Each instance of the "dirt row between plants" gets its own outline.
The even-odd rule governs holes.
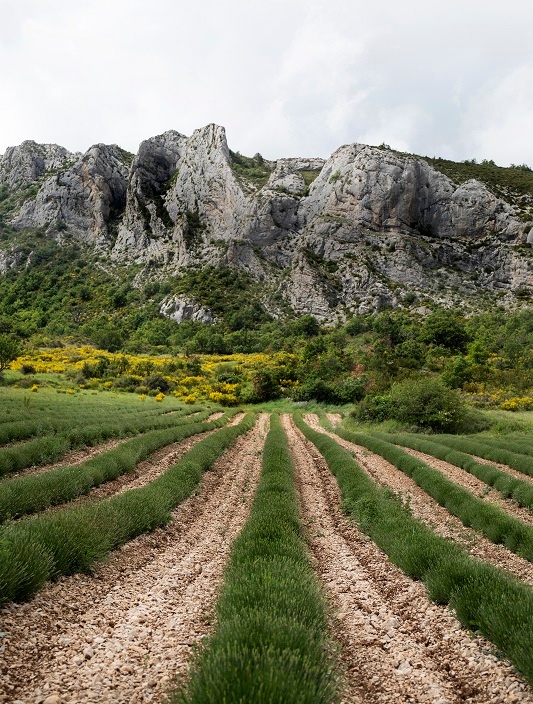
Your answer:
[[[315,567],[333,607],[332,630],[341,647],[341,657],[345,672],[346,685],[343,701],[385,704],[391,701],[442,704],[468,701],[474,704],[500,704],[510,702],[533,702],[533,693],[508,665],[496,657],[490,644],[480,638],[471,637],[448,608],[434,605],[428,599],[423,585],[408,578],[363,534],[341,513],[341,500],[337,484],[317,450],[296,428],[289,416],[283,416],[283,422],[296,465],[303,519],[306,525]]]
[[[16,472],[4,475],[0,480],[8,480],[22,476],[26,476],[44,473],[56,469],[67,466],[74,466],[78,465],[115,448],[127,441],[132,439],[136,435],[129,435],[124,437],[111,439],[93,446],[88,446],[67,452],[59,461],[45,465],[28,467]],[[221,417],[225,413],[221,412],[215,412],[208,417],[207,421],[215,420]],[[192,418],[200,413],[191,414],[187,417]],[[16,444],[22,445],[26,443],[27,439]],[[174,411],[164,415],[172,415],[179,411]]]
[[[231,447],[205,475],[197,494],[186,501],[174,512],[169,526],[131,541],[110,556],[107,562],[97,567],[93,576],[75,575],[46,586],[31,602],[20,605],[12,604],[0,611],[5,652],[0,668],[1,687],[0,701],[30,704],[58,704],[64,702],[160,702],[173,678],[186,674],[192,651],[210,631],[215,603],[232,543],[246,521],[254,491],[261,471],[261,456],[268,425],[268,416],[262,413],[256,426]]]
[[[500,493],[461,468],[427,454],[409,448],[401,447],[404,451],[429,465],[442,473],[453,482],[470,491],[483,500],[495,505],[499,507],[523,521],[527,523],[533,523],[533,514],[526,508],[520,506],[512,500],[503,498]]]
[[[523,472],[521,472],[507,465],[489,460],[484,458],[473,455],[470,453],[465,453],[470,455],[475,461],[481,464],[491,465],[496,467],[509,474],[521,480],[533,482],[533,477]]]
[[[66,466],[73,466],[78,465],[86,461],[111,450],[130,439],[132,437],[126,437],[117,439],[111,439],[94,446],[88,446],[84,448],[70,451],[63,456],[60,461],[44,465],[28,467],[16,472],[10,473],[3,476],[2,479],[4,481],[19,477],[40,474]]]
[[[504,569],[530,584],[533,584],[533,563],[519,557],[502,545],[496,545],[472,529],[464,526],[459,519],[455,517],[428,495],[410,478],[385,459],[363,447],[347,441],[332,433],[328,433],[321,427],[317,415],[310,414],[305,417],[306,421],[316,430],[327,434],[352,454],[363,469],[379,484],[387,487],[407,502],[413,515],[431,527],[436,533],[455,542],[461,546],[470,554]]]
[[[148,484],[166,471],[196,444],[216,431],[216,429],[195,435],[178,442],[169,445],[157,451],[152,455],[135,466],[132,471],[121,475],[115,479],[104,483],[92,489],[88,493],[68,502],[50,507],[44,513],[62,510],[73,507],[96,500],[110,497],[132,489],[139,488]]]

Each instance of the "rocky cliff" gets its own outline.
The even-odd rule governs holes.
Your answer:
[[[189,266],[225,265],[249,272],[263,290],[263,303],[274,315],[289,307],[297,313],[312,313],[322,320],[332,322],[350,312],[363,312],[389,305],[402,305],[426,298],[453,305],[494,300],[513,302],[516,294],[533,288],[532,197],[519,205],[499,197],[480,180],[454,181],[419,157],[359,144],[341,146],[329,159],[295,158],[268,162],[259,155],[249,159],[229,151],[224,128],[211,124],[187,137],[173,130],[144,141],[134,157],[115,145],[94,145],[84,154],[72,154],[58,145],[38,145],[31,141],[10,149],[0,158],[0,210],[6,223],[16,230],[39,228],[52,238],[74,237],[96,248],[111,263],[144,265],[142,278],[166,278]],[[181,317],[194,310],[194,300],[182,305],[167,304],[166,314]],[[10,241],[0,253],[5,268],[18,265]],[[204,320],[209,320],[209,311],[201,311]]]

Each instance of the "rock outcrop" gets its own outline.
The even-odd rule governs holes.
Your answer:
[[[210,325],[214,322],[214,317],[209,309],[201,306],[197,301],[189,297],[176,295],[172,295],[165,298],[160,305],[160,314],[179,323],[189,320],[195,321]]]
[[[0,160],[0,184],[12,191],[30,186],[37,190],[7,217],[14,228],[46,227],[51,234],[62,231],[108,252],[111,259],[122,264],[142,263],[162,278],[179,272],[183,266],[225,265],[245,270],[261,285],[267,284],[297,313],[312,313],[324,321],[333,321],[349,311],[366,311],[402,303],[407,295],[427,296],[448,304],[485,295],[511,296],[514,289],[533,286],[529,242],[533,223],[509,203],[496,196],[483,182],[471,180],[458,184],[420,158],[386,149],[357,144],[341,146],[328,160],[297,158],[266,162],[260,157],[236,162],[228,147],[224,127],[209,125],[187,137],[173,130],[144,141],[133,159],[116,146],[96,145],[81,157],[54,145],[37,145],[31,142],[7,150]],[[210,321],[209,311],[197,310],[187,298],[166,301],[161,312],[174,318]]]
[[[63,147],[53,144],[38,144],[33,141],[26,141],[15,147],[9,147],[0,158],[0,182],[6,185],[11,190],[21,189],[33,184],[38,181],[49,172],[56,169],[64,168],[82,155],[71,153]]]
[[[128,154],[115,145],[110,146],[99,144],[92,147],[71,166],[64,169],[60,168],[43,180],[35,197],[24,201],[20,211],[13,216],[12,225],[17,229],[36,227],[48,227],[51,231],[65,230],[82,240],[93,244],[104,245],[111,241],[113,228],[122,214],[126,203],[127,178],[129,169]]]

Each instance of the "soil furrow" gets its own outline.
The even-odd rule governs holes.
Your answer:
[[[170,525],[131,541],[112,554],[106,563],[97,567],[93,576],[76,575],[48,585],[30,603],[7,606],[1,613],[2,630],[6,632],[4,662],[1,667],[3,690],[0,701],[30,704],[69,702],[147,702],[160,701],[172,677],[186,673],[192,651],[211,629],[214,605],[232,543],[247,518],[254,490],[261,471],[261,455],[269,418],[263,414],[255,428],[238,440],[205,475],[198,493],[183,503],[174,513]]]
[[[139,488],[149,483],[165,472],[196,444],[216,430],[206,431],[167,446],[157,451],[149,457],[136,465],[132,471],[121,475],[115,479],[104,483],[91,489],[89,493],[65,503],[53,506],[41,513],[45,513],[73,507],[92,501],[110,497],[135,488]]]
[[[2,481],[8,480],[22,476],[26,476],[40,474],[66,466],[75,466],[95,457],[111,450],[117,447],[131,438],[131,436],[117,439],[112,439],[94,446],[88,446],[84,448],[70,451],[64,455],[60,461],[39,466],[32,466],[21,470],[17,472],[10,473],[2,477]]]
[[[423,585],[408,578],[373,543],[342,515],[339,489],[325,462],[313,445],[306,440],[286,415],[283,420],[295,460],[303,513],[306,519],[313,561],[336,612],[333,625],[334,634],[341,645],[348,686],[344,702],[388,703],[392,701],[443,704],[467,701],[473,704],[500,704],[504,702],[533,702],[533,693],[508,665],[494,657],[490,644],[480,638],[473,638],[464,630],[448,608],[433,605],[428,599]]]
[[[479,498],[492,504],[496,505],[521,520],[528,523],[533,523],[533,514],[527,508],[521,507],[515,502],[509,499],[503,498],[500,493],[471,474],[460,468],[454,465],[419,451],[401,446],[404,451],[443,473],[450,480],[473,493]]]
[[[471,555],[492,563],[528,583],[533,585],[533,563],[519,557],[502,545],[492,543],[474,530],[464,526],[460,520],[452,515],[432,498],[409,477],[379,455],[326,431],[321,427],[317,417],[309,414],[305,420],[317,431],[326,433],[343,447],[352,453],[358,463],[377,483],[388,488],[401,497],[402,501],[408,505],[413,516],[422,521],[440,535],[453,541],[461,546]]]
[[[513,476],[521,480],[533,482],[533,477],[523,472],[521,472],[507,465],[490,460],[477,456],[473,455],[470,453],[465,453],[470,455],[475,461],[481,464],[492,465]]]

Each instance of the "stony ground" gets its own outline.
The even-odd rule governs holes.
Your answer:
[[[48,585],[29,603],[8,605],[0,613],[0,630],[7,635],[0,639],[0,702],[22,704],[127,703],[162,702],[168,689],[179,679],[186,677],[193,650],[213,628],[214,608],[233,541],[246,521],[261,467],[262,450],[268,427],[268,414],[262,414],[256,426],[227,451],[205,475],[197,493],[175,510],[171,524],[127,543],[90,575],[73,575]],[[332,639],[337,642],[343,671],[343,702],[395,702],[496,704],[533,701],[533,692],[496,653],[490,644],[463,629],[450,610],[428,601],[423,585],[406,577],[342,512],[338,486],[315,447],[304,438],[288,415],[282,417],[294,460],[301,515],[307,534],[311,557],[329,603]],[[393,466],[362,448],[352,445],[349,449],[376,480],[409,498],[414,512],[444,535],[531,581],[531,565],[468,532],[417,487]],[[134,473],[94,490],[87,501],[151,482],[206,434],[166,447],[138,466]],[[478,494],[484,490],[464,472],[442,462],[437,467]],[[517,507],[487,492],[485,498],[513,509]],[[308,416],[308,422],[319,429],[317,416]],[[334,413],[329,419],[334,423],[341,421]]]

